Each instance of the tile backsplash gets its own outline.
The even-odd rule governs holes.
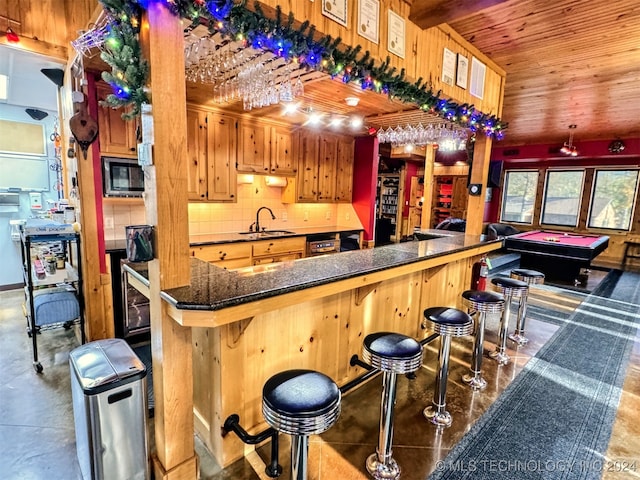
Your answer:
[[[144,204],[119,204],[105,203],[103,206],[103,214],[104,236],[106,241],[108,241],[126,238],[125,233],[125,226],[132,225],[145,224],[146,213]]]
[[[263,177],[256,175],[252,184],[238,184],[237,189],[237,203],[190,203],[188,209],[190,234],[228,233],[247,231],[256,218],[256,211],[262,206],[270,207],[276,217],[274,221],[266,210],[260,213],[260,225],[269,229],[285,229],[324,226],[341,226],[361,228],[361,224],[351,204],[285,204],[281,202],[282,188],[266,186]],[[105,240],[125,239],[125,225],[145,224],[145,212],[144,205],[122,205],[104,204]]]

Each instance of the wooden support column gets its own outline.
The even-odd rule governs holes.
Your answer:
[[[150,2],[142,27],[142,43],[150,63],[150,88],[154,133],[153,166],[145,167],[145,202],[147,222],[155,227],[155,259],[149,263],[151,327],[154,391],[156,405],[154,418],[156,451],[153,457],[155,479],[178,480],[196,479],[198,475],[197,459],[194,449],[192,359],[191,329],[180,326],[167,313],[167,304],[159,298],[161,290],[188,284],[190,279],[190,264],[188,252],[188,210],[186,156],[186,98],[183,51],[183,30],[179,18],[170,13],[162,2]]]
[[[431,225],[433,198],[434,170],[435,150],[433,144],[427,144],[425,148],[424,178],[423,187],[423,200],[421,220],[421,229],[430,229]]]
[[[476,184],[482,184],[481,194],[477,196],[469,195],[468,200],[466,226],[466,233],[478,235],[482,233],[483,227],[484,211],[485,207],[486,181],[488,175],[492,143],[491,138],[484,135],[477,135],[475,143],[473,161],[471,169],[471,183]]]

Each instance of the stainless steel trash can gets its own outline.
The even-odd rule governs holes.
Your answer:
[[[91,342],[74,349],[70,354],[71,383],[78,459],[84,480],[145,480],[149,478],[147,420],[146,367],[123,339],[108,339]]]

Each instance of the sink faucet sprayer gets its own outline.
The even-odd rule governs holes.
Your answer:
[[[275,220],[276,218],[274,214],[271,209],[265,206],[261,206],[257,211],[256,216],[255,228],[255,232],[260,232],[260,227],[259,218],[260,212],[264,209],[268,210],[268,211],[271,215],[271,219]]]

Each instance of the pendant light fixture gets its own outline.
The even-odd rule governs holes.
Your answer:
[[[578,151],[575,145],[573,145],[574,130],[578,127],[576,126],[578,125],[572,124],[569,127],[569,137],[568,142],[565,142],[563,146],[560,148],[560,152],[566,155],[571,156],[577,156],[579,152]]]

